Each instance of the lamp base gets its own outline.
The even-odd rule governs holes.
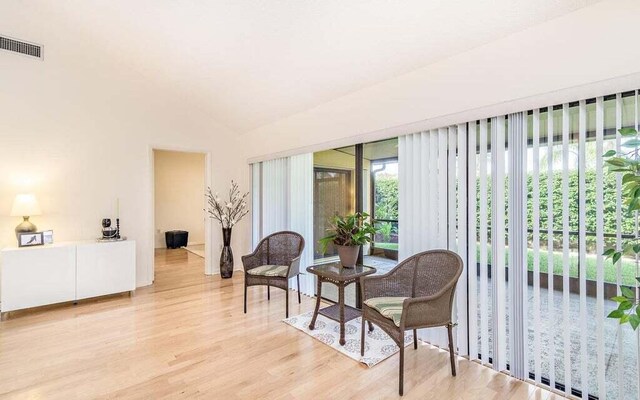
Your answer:
[[[16,226],[15,231],[17,240],[18,239],[19,239],[20,234],[37,232],[37,228],[34,224],[29,221],[29,216],[24,216],[23,218],[23,222]]]

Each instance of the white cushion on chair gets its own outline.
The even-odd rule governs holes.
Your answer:
[[[382,316],[389,319],[393,321],[396,326],[399,326],[403,309],[403,303],[406,297],[379,297],[367,299],[364,303],[368,306],[374,309],[379,312]]]
[[[247,273],[251,275],[267,276],[280,277],[286,277],[288,270],[289,266],[273,265],[264,265],[248,270]]]

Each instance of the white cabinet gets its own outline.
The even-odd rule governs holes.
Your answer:
[[[77,245],[76,299],[82,299],[135,290],[135,243],[131,240],[122,242],[90,243]]]
[[[121,241],[119,242],[70,242],[36,247],[16,248],[5,248],[0,253],[0,310],[4,312],[70,301],[135,290],[136,276],[135,241]]]
[[[76,246],[53,245],[55,246],[9,249],[2,250],[2,259],[0,283],[1,306],[2,312],[75,300]]]

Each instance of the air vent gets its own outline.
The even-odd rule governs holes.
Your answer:
[[[4,36],[0,35],[0,49],[28,56],[37,58],[42,59],[42,46],[14,39]]]

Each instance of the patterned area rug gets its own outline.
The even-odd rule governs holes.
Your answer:
[[[377,326],[372,333],[367,330],[365,344],[365,354],[363,358],[360,354],[360,340],[361,318],[354,319],[345,324],[345,338],[346,342],[344,346],[339,345],[340,330],[339,323],[321,315],[318,316],[314,330],[309,330],[308,326],[313,316],[313,312],[308,312],[283,320],[284,322],[302,331],[347,356],[370,367],[375,365],[397,353],[400,349],[391,338],[383,331]],[[405,334],[405,342],[407,346],[413,343],[413,334],[409,332]]]

